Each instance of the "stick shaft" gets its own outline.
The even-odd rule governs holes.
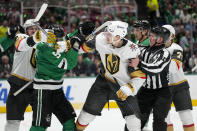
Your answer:
[[[16,96],[20,93],[28,86],[33,82],[31,81],[30,81],[23,86],[23,87],[16,91],[13,95]]]

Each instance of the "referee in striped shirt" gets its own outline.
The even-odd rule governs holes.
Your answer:
[[[169,30],[166,29],[162,27],[153,27],[150,32],[149,36],[150,42],[150,46],[144,47],[141,51],[141,64],[140,62],[141,69],[146,75],[146,80],[145,82],[138,92],[137,96],[140,108],[141,111],[143,116],[142,119],[142,128],[143,128],[150,114],[151,110],[153,110],[153,131],[166,131],[167,127],[167,123],[165,121],[165,117],[166,119],[169,109],[170,111],[171,99],[171,95],[168,86],[168,79],[170,58],[170,54],[165,48],[165,43],[169,38],[170,34]]]

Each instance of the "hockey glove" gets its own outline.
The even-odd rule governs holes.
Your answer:
[[[19,29],[19,26],[10,26],[8,29],[7,33],[8,37],[8,38],[13,39],[14,39],[16,34]]]
[[[94,30],[95,26],[94,23],[91,22],[91,21],[88,21],[84,22],[85,23],[79,25],[78,29],[80,34],[85,37],[86,37],[91,34]]]
[[[53,30],[55,35],[56,35],[57,38],[62,38],[65,34],[63,29],[60,25],[56,24],[54,25],[48,25],[47,29],[49,29]]]
[[[119,98],[123,101],[125,101],[126,100],[128,96],[134,96],[133,91],[134,93],[134,89],[126,85],[122,86],[120,88],[116,93],[118,97]]]
[[[75,35],[77,36],[73,36],[70,40],[71,46],[74,50],[78,51],[83,43],[85,42],[85,38],[84,37],[80,35]]]

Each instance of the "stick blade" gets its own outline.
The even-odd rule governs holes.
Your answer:
[[[41,17],[44,13],[48,6],[48,4],[47,3],[43,3],[36,17],[34,22],[38,22],[39,21]]]

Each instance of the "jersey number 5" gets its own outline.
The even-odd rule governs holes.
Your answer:
[[[57,59],[61,57],[61,54],[56,52],[52,52],[52,53]]]

